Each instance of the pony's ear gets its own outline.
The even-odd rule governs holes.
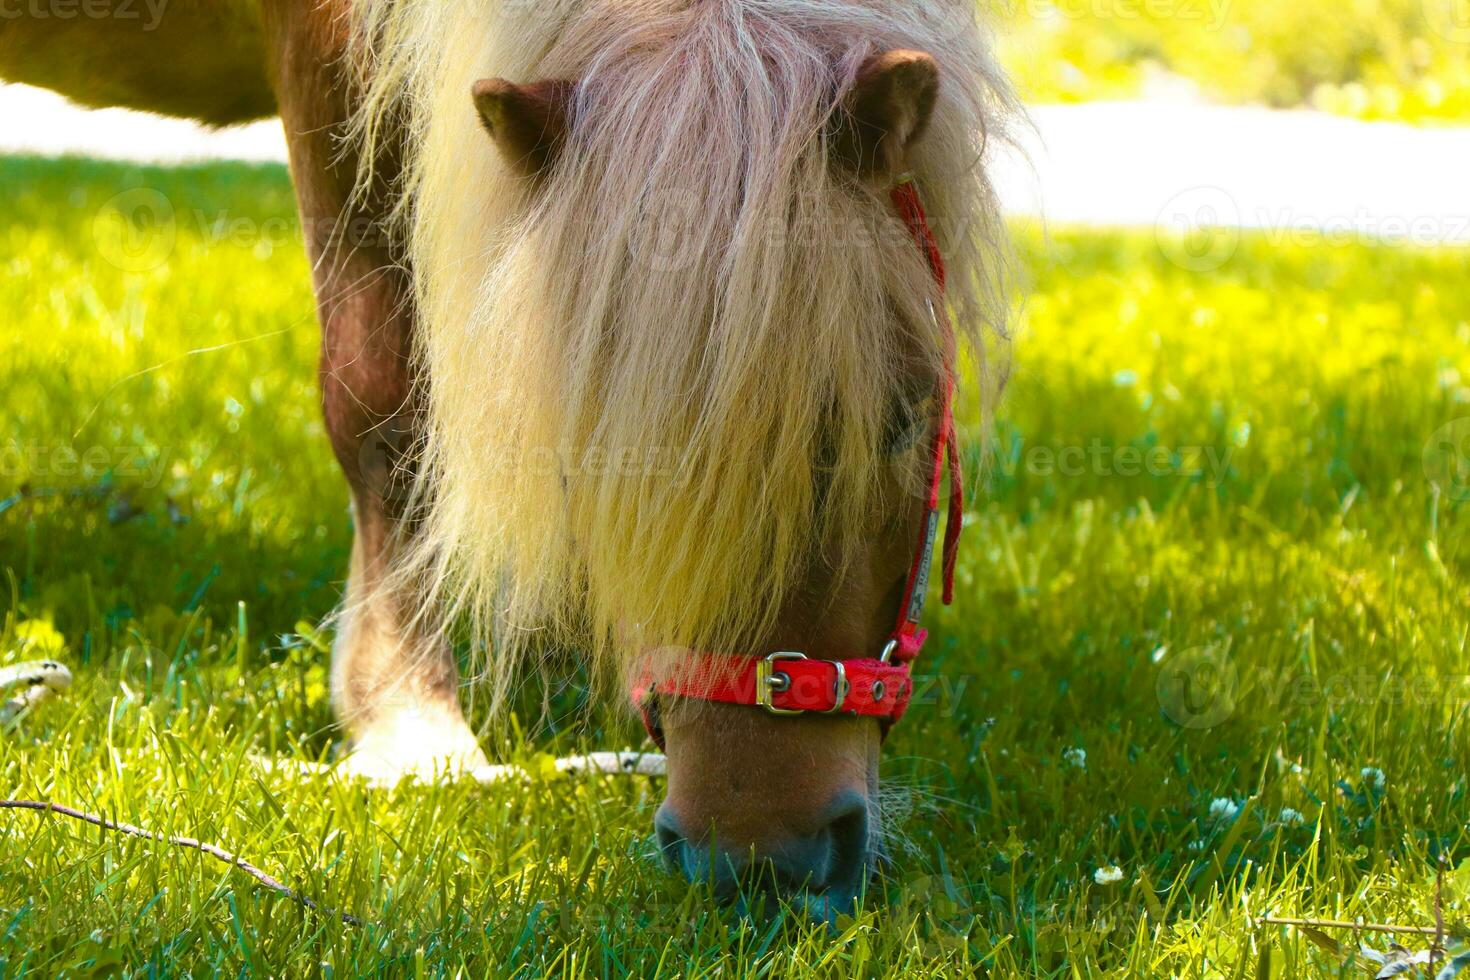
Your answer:
[[[521,85],[497,78],[479,80],[472,88],[473,99],[483,124],[507,161],[528,175],[540,174],[554,163],[566,139],[570,126],[576,87],[572,82],[544,81]]]
[[[908,150],[923,134],[933,115],[939,95],[940,73],[938,64],[931,55],[918,51],[897,49],[870,56],[859,71],[855,83],[835,121],[833,147],[838,159],[864,177],[885,180],[896,177],[907,169]]]

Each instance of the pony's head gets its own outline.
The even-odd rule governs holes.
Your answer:
[[[375,42],[364,132],[384,120],[393,89],[409,87],[410,210],[429,411],[420,530],[410,573],[431,580],[436,599],[472,622],[493,654],[491,679],[501,695],[530,652],[584,650],[596,674],[621,686],[633,675],[675,680],[704,654],[794,651],[822,661],[877,657],[894,630],[928,510],[933,434],[955,341],[930,305],[947,301],[976,356],[984,326],[1002,323],[999,221],[980,157],[1011,105],[977,28],[948,0],[591,0],[576,4],[517,5],[476,25],[403,15],[404,4],[369,3],[365,31]],[[668,757],[668,795],[655,820],[663,854],[687,874],[730,890],[752,869],[827,912],[849,907],[879,856],[878,766],[880,722],[845,716],[779,716],[756,708],[665,696],[657,706]],[[890,198],[894,184],[911,171],[920,179],[952,280],[943,301],[925,256]]]

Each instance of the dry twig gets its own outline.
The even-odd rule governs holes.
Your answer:
[[[311,898],[296,891],[254,865],[232,853],[216,846],[193,838],[178,836],[164,836],[130,824],[114,822],[103,817],[51,802],[0,799],[0,809],[15,809],[58,814],[111,831],[143,839],[167,844],[177,847],[197,850],[248,874],[269,889],[283,895],[312,912],[339,918],[348,925],[359,926],[363,924],[357,917],[322,906]]]

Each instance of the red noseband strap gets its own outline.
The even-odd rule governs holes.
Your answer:
[[[676,674],[657,682],[647,675],[635,683],[631,696],[642,709],[649,732],[662,744],[655,706],[659,697],[680,697],[723,703],[763,707],[775,714],[813,713],[873,717],[892,724],[903,716],[913,693],[908,666],[872,659],[829,661],[809,659],[798,653],[778,653],[762,658],[697,653],[681,664]]]
[[[690,655],[673,674],[660,680],[647,671],[635,681],[631,693],[651,737],[661,748],[664,742],[657,703],[662,696],[762,707],[776,714],[791,715],[810,713],[871,717],[882,721],[885,730],[904,715],[913,694],[910,666],[928,636],[920,626],[938,528],[941,492],[946,460],[950,463],[950,489],[942,565],[944,604],[953,601],[953,581],[963,520],[963,490],[953,414],[954,377],[951,369],[940,385],[941,408],[930,450],[931,464],[926,513],[900,607],[899,620],[881,657],[835,661],[812,660],[799,653],[777,652],[766,657],[701,653]],[[942,254],[929,222],[916,183],[906,178],[892,191],[892,202],[928,261],[942,301],[946,275]],[[940,305],[931,302],[931,313],[940,318]],[[946,353],[952,365],[953,350]]]

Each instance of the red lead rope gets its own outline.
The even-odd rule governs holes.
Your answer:
[[[953,413],[954,382],[952,364],[954,335],[949,332],[951,365],[941,389],[941,409],[931,449],[931,466],[926,513],[907,581],[896,627],[881,657],[837,661],[811,660],[800,654],[783,652],[762,656],[691,653],[672,676],[658,680],[649,667],[634,682],[631,693],[649,734],[661,748],[664,742],[658,707],[660,696],[764,707],[775,714],[823,713],[875,717],[887,727],[901,719],[912,697],[910,665],[928,638],[921,621],[937,534],[941,492],[946,458],[950,466],[950,489],[942,563],[944,604],[953,602],[954,577],[963,522],[963,488]],[[906,177],[891,191],[894,206],[926,256],[942,299],[946,282],[945,264],[915,182]],[[931,303],[931,313],[940,318],[940,306]]]
[[[947,605],[953,602],[954,577],[963,522],[963,484],[953,412],[954,381],[952,363],[943,384],[941,412],[931,452],[933,468],[930,481],[927,518],[910,572],[897,628],[893,638],[898,644],[894,658],[906,663],[916,657],[927,635],[919,626],[928,584],[928,570],[933,555],[944,466],[947,456],[950,466],[950,494],[943,553],[943,602]],[[927,258],[942,300],[946,285],[946,270],[942,254],[924,208],[917,184],[911,179],[904,179],[892,192],[893,203]],[[951,327],[948,336],[951,348],[947,356],[953,360],[954,333]],[[937,319],[940,311],[931,305],[931,311]]]

